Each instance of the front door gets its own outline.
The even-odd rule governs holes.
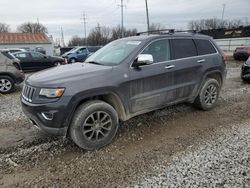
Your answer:
[[[175,100],[175,94],[174,79],[174,67],[169,64],[170,56],[170,45],[168,39],[162,39],[151,42],[140,54],[148,54],[152,55],[154,60],[153,63],[154,64],[142,66],[138,68],[131,68],[129,78],[130,78],[129,85],[129,97],[130,105],[129,103],[131,113],[139,113],[144,111],[148,111],[158,107],[163,106]]]

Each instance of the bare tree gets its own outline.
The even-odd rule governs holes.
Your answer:
[[[192,30],[196,30],[199,31],[204,30],[219,29],[223,29],[221,28],[228,29],[237,28],[244,25],[245,24],[242,20],[238,19],[232,20],[223,20],[215,18],[210,18],[212,19],[205,19],[197,20],[193,20],[188,23],[188,28]]]
[[[17,28],[17,31],[23,33],[46,33],[47,35],[48,31],[47,29],[44,25],[37,23],[25,22],[27,23],[24,23]]]
[[[86,45],[85,42],[85,38],[82,38],[76,35],[72,37],[69,41],[68,46],[82,46]]]
[[[98,24],[94,29],[92,29],[88,37],[88,44],[91,45],[104,45],[108,43],[109,41],[110,43],[111,35],[111,29],[109,27],[103,26],[102,27]]]
[[[10,32],[10,28],[9,25],[8,25],[4,23],[0,23],[0,33],[9,32]]]
[[[112,29],[112,35],[111,40],[115,40],[120,38],[122,30],[122,29],[118,24],[118,26]],[[137,29],[129,29],[123,28],[124,37],[135,36],[137,33]]]

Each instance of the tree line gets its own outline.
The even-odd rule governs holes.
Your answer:
[[[87,39],[76,35],[72,37],[69,41],[68,46],[72,46],[91,45],[104,45],[108,43],[121,37],[122,29],[119,25],[115,27],[100,26],[98,23],[97,26],[92,29],[89,33]],[[196,30],[196,31],[216,29],[229,29],[241,27],[249,24],[247,20],[245,21],[240,19],[228,20],[223,20],[215,18],[211,18],[209,19],[202,19],[189,21],[187,27],[190,30]],[[17,27],[17,32],[24,33],[43,33],[48,34],[48,30],[47,27],[39,23],[26,22],[22,24]],[[133,36],[137,34],[137,28],[127,29],[123,27],[124,37]],[[165,26],[159,23],[152,23],[150,26],[150,31],[156,31],[160,30],[165,29]],[[5,32],[10,32],[10,26],[4,23],[0,23],[0,33]],[[169,28],[172,29],[174,28]]]

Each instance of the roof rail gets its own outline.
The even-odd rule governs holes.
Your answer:
[[[161,30],[157,30],[149,31],[141,32],[137,33],[137,36],[139,36],[143,34],[149,34],[147,35],[154,34],[158,34],[162,35],[167,34],[182,33],[192,33],[194,34],[199,33],[195,30],[183,30],[167,29],[163,29]]]
[[[156,30],[141,32],[137,33],[137,36],[139,36],[143,34],[149,34],[147,35],[154,34],[173,34],[175,30],[173,29],[162,29],[160,30]]]

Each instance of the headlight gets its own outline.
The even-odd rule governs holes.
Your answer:
[[[65,88],[59,88],[53,89],[49,88],[51,89],[46,88],[42,88],[40,91],[39,95],[42,96],[44,96],[48,98],[58,98],[62,96],[65,90]]]

